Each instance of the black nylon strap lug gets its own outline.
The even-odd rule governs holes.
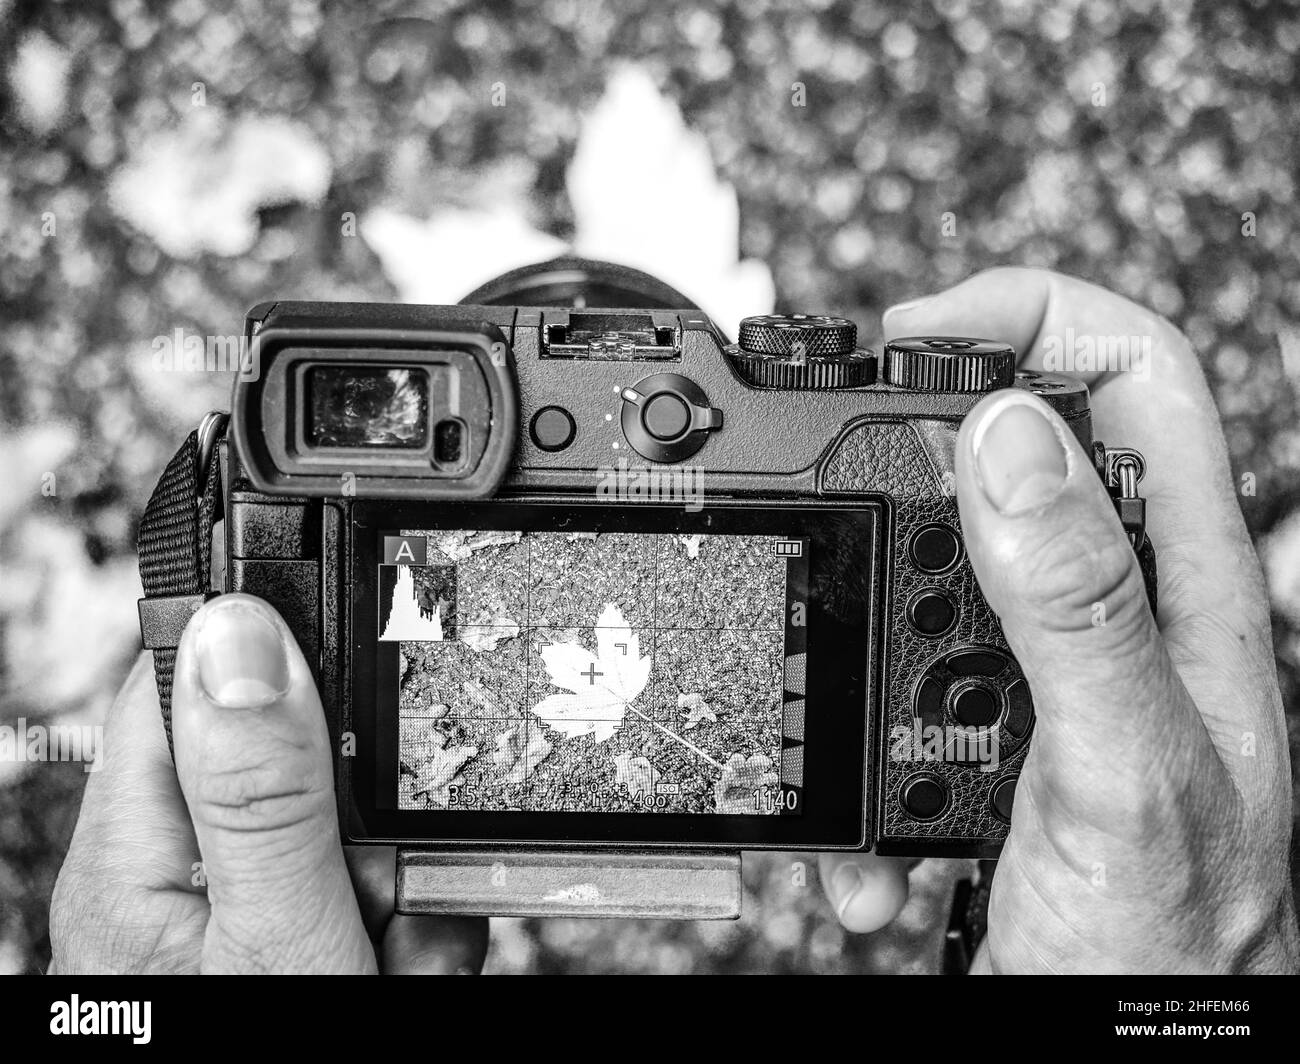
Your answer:
[[[144,597],[139,604],[143,642],[153,653],[156,680],[169,747],[172,741],[171,702],[175,647],[190,615],[213,593],[209,585],[212,528],[221,511],[219,463],[211,460],[211,422],[204,422],[209,431],[201,449],[198,432],[191,433],[168,464],[145,509],[139,527],[138,542],[139,566]]]
[[[186,624],[211,595],[207,594],[155,597],[138,600],[138,608],[141,634],[145,649],[177,648]]]

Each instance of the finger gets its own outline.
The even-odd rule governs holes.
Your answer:
[[[328,733],[313,678],[285,623],[270,606],[248,595],[222,595],[200,609],[185,630],[177,656],[173,700],[173,723],[178,773],[202,853],[212,913],[204,945],[204,970],[228,972],[373,972],[374,960],[345,864],[337,826]]]
[[[1160,623],[1169,651],[1224,754],[1241,747],[1243,733],[1258,734],[1261,745],[1282,748],[1281,707],[1267,683],[1273,669],[1267,602],[1260,568],[1240,513],[1218,416],[1198,361],[1185,338],[1170,323],[1145,308],[1094,285],[1044,270],[1004,268],[984,272],[947,291],[885,312],[885,337],[924,333],[954,333],[995,338],[1015,345],[1023,366],[1037,369],[1078,368],[1089,341],[1095,354],[1111,350],[1110,337],[1125,339],[1130,358],[1113,360],[1117,368],[1075,372],[1093,387],[1092,406],[1095,435],[1111,444],[1134,447],[1144,454],[1149,472],[1141,487],[1148,500],[1148,528],[1158,553],[1160,576]],[[1236,766],[1241,777],[1277,762],[1262,755]]]
[[[1147,309],[1093,284],[1047,271],[1021,268],[1001,268],[981,273],[946,292],[885,312],[884,326],[887,339],[914,332],[959,333],[988,337],[1014,345],[1022,366],[1034,369],[1069,369],[1093,388],[1092,411],[1097,438],[1140,449],[1154,475],[1144,486],[1150,493],[1149,523],[1162,552],[1184,542],[1202,543],[1211,536],[1249,545],[1231,484],[1218,416],[1198,362],[1185,339],[1170,323]],[[1074,370],[1097,362],[1101,334],[1132,340],[1128,360],[1111,359],[1130,368]],[[1201,595],[1203,603],[1218,600],[1228,581],[1241,578],[1240,565],[1230,564]],[[1077,354],[1091,340],[1094,357],[1090,362]],[[1204,581],[1192,581],[1193,587],[1205,588]]]
[[[1168,322],[1148,309],[1095,284],[1050,271],[1030,268],[1002,267],[981,272],[948,290],[886,309],[881,320],[886,340],[917,334],[981,336],[1012,344],[1022,367],[1039,370],[1066,371],[1067,365],[1048,366],[1048,356],[1060,349],[1068,331],[1077,338],[1106,332],[1118,335],[1159,335],[1162,342],[1180,334]],[[1123,375],[1071,358],[1067,371],[1093,386]],[[1166,343],[1159,356],[1182,368],[1183,352],[1180,345]],[[1146,363],[1135,376],[1147,376]]]
[[[943,292],[920,297],[888,308],[882,315],[882,330],[885,341],[913,335],[966,335],[1000,340],[1013,346],[1023,362],[1037,335],[1048,307],[1048,278],[1055,276],[1044,271],[1014,268],[1000,268],[982,272]]]
[[[489,926],[488,919],[395,914],[389,922],[383,940],[382,957],[384,974],[478,974],[482,969],[487,953]]]
[[[1133,812],[1125,806],[1133,793],[1149,793],[1152,779],[1167,779],[1172,786],[1189,786],[1194,777],[1209,789],[1224,774],[1198,713],[1170,659],[1149,610],[1137,560],[1089,457],[1055,411],[1026,391],[1006,389],[982,400],[964,421],[956,444],[957,494],[965,541],[979,584],[1029,682],[1039,717],[1031,756],[1056,793],[1069,794],[1095,813],[1089,823],[1104,823],[1107,816]],[[1096,779],[1114,779],[1112,787],[1095,788]]]
[[[209,913],[196,868],[198,848],[166,745],[151,660],[142,653],[106,716],[102,743],[84,793],[75,831],[50,900],[50,935],[53,963],[61,972],[188,971],[196,967],[186,946],[201,937]],[[157,929],[165,923],[170,933],[160,939]]]
[[[345,855],[368,935],[379,949],[381,971],[385,974],[476,974],[481,971],[488,945],[488,923],[486,919],[394,914],[396,857],[395,847],[345,847]]]
[[[879,856],[873,853],[859,854],[825,853],[819,857],[819,869],[821,882],[842,926],[851,932],[866,933],[878,930],[893,921],[903,909],[908,897],[908,864],[906,860]]]
[[[369,938],[378,947],[395,910],[396,849],[392,847],[344,846],[345,858],[364,924]]]
[[[151,657],[146,651],[139,656],[105,719],[102,745],[88,779],[69,855],[75,861],[92,849],[97,875],[112,876],[117,883],[151,889],[182,889],[201,892],[192,882],[192,864],[197,858],[197,847],[166,742]]]

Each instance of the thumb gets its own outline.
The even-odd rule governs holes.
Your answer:
[[[841,924],[847,930],[859,933],[870,933],[886,926],[898,917],[907,901],[909,892],[908,860],[880,856],[874,853],[822,853],[819,860],[821,882]]]
[[[284,621],[268,604],[248,595],[234,594],[218,597],[197,612],[184,633],[177,653],[173,697],[173,727],[178,778],[193,822],[207,881],[211,915],[205,938],[201,969],[207,972],[371,972],[376,964],[348,875],[338,833],[328,733],[312,675]]]
[[[1070,812],[1095,825],[1112,815],[1132,823],[1132,809],[1108,804],[1126,801],[1155,767],[1169,767],[1171,747],[1182,752],[1185,767],[1199,755],[1195,734],[1206,740],[1202,723],[1174,668],[1149,609],[1139,565],[1091,459],[1061,418],[1045,403],[1023,391],[1006,389],[984,399],[965,419],[957,443],[957,490],[964,537],[979,584],[1028,680],[1038,714],[1031,757],[1037,778],[1051,780],[1051,798],[1071,798]]]

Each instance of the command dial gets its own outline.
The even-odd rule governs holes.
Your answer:
[[[811,390],[853,387],[873,383],[875,376],[875,360],[869,352],[858,349],[856,325],[847,319],[828,316],[791,314],[751,316],[741,321],[738,347],[729,352],[732,364],[744,380],[759,387]]]
[[[627,442],[639,454],[655,462],[671,463],[683,461],[701,449],[710,434],[723,428],[723,411],[713,407],[704,391],[691,379],[676,373],[659,373],[644,378],[619,392],[622,403],[621,425]]]
[[[964,337],[931,336],[899,338],[886,343],[884,351],[884,378],[891,385],[919,390],[943,392],[983,392],[1011,386],[1015,377],[1015,351],[1010,345],[1000,342]]]

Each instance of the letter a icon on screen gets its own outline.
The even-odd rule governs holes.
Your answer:
[[[423,536],[384,536],[383,564],[397,564],[423,566],[427,564],[427,539]]]

